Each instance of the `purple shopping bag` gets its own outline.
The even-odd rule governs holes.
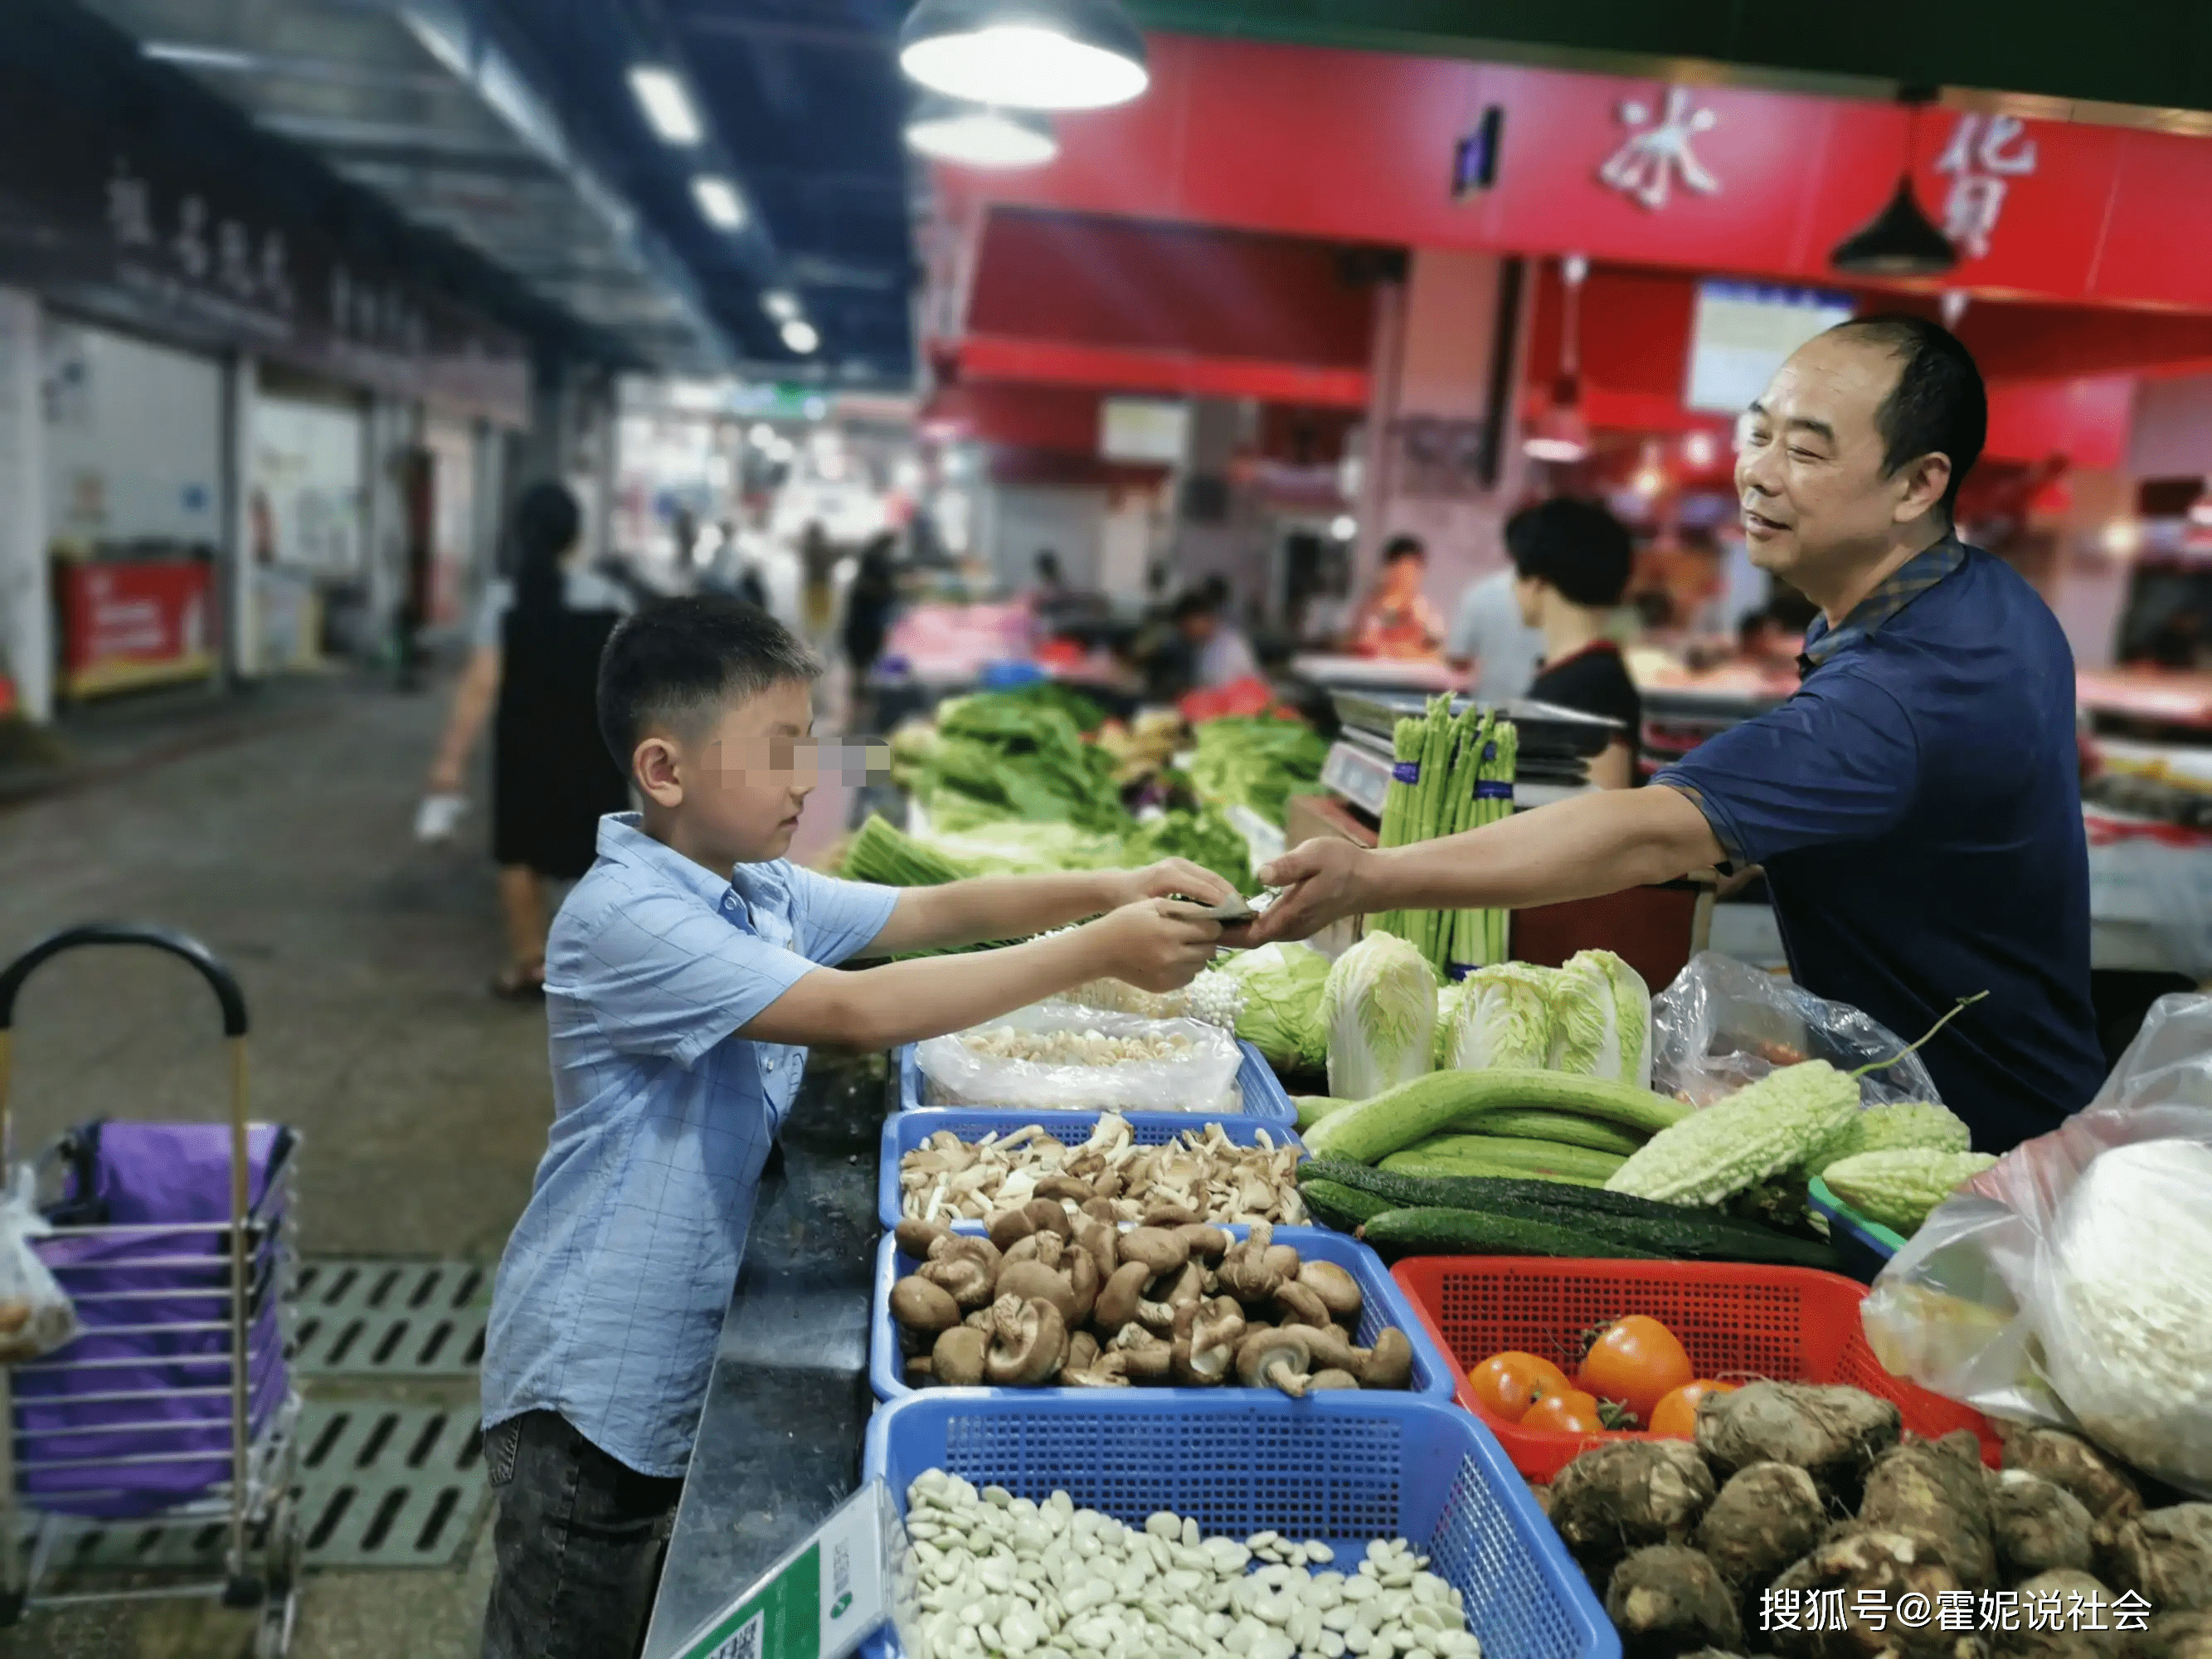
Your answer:
[[[74,1303],[83,1333],[65,1347],[14,1373],[15,1452],[20,1487],[37,1508],[102,1518],[140,1517],[190,1501],[231,1476],[229,1240],[226,1224],[230,1213],[230,1130],[227,1125],[103,1121],[76,1130],[64,1147],[70,1161],[67,1191],[48,1217],[58,1226],[104,1229],[39,1240],[38,1253]],[[289,1386],[279,1310],[281,1212],[269,1212],[249,1238],[247,1373],[251,1380],[250,1435],[258,1435],[285,1400]],[[294,1141],[289,1130],[262,1124],[249,1129],[249,1197],[258,1205]]]

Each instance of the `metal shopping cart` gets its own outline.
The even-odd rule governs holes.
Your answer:
[[[0,1627],[15,1623],[28,1606],[204,1595],[258,1614],[256,1659],[282,1659],[295,1616],[301,1530],[294,1488],[299,1401],[289,1376],[297,1253],[292,1210],[298,1140],[288,1129],[248,1123],[245,1003],[233,975],[197,939],[159,927],[100,922],[57,932],[0,969],[0,1168],[14,1169],[9,1073],[14,1006],[22,982],[45,961],[82,946],[128,945],[159,949],[191,963],[215,990],[232,1063],[229,1123],[96,1122],[74,1130],[35,1159],[41,1212],[52,1226],[35,1249],[75,1307],[80,1334],[44,1358],[0,1369],[0,1400],[12,1430],[0,1443]],[[173,1559],[101,1549],[118,1536],[183,1540]]]

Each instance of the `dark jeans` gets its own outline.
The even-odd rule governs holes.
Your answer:
[[[639,1474],[592,1444],[556,1413],[535,1410],[504,1422],[484,1438],[487,1473],[498,1504],[494,1536],[496,1571],[486,1616],[483,1659],[631,1659],[642,1645],[683,1481]]]

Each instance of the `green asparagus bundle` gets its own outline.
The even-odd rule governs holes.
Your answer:
[[[1427,729],[1426,720],[1404,716],[1396,720],[1394,730],[1394,776],[1387,790],[1377,844],[1385,848],[1405,845],[1411,837],[1407,831],[1409,815],[1413,810],[1419,787],[1419,764],[1425,747]],[[1368,930],[1399,933],[1403,932],[1405,912],[1391,911],[1376,914],[1368,920]]]

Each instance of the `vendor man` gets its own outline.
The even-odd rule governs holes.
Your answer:
[[[1778,708],[1708,741],[1644,789],[1585,795],[1455,837],[1373,853],[1334,840],[1303,843],[1261,874],[1285,892],[1248,939],[1302,938],[1346,915],[1408,908],[1525,908],[1596,896],[1718,864],[1764,866],[1796,981],[1813,994],[1856,1006],[1903,1037],[1918,1037],[1962,998],[1987,992],[1922,1051],[1946,1102],[1971,1125],[1976,1147],[1997,1152],[2051,1128],[2091,1098],[2105,1072],[2090,1003],[2087,855],[2076,770],[2074,663],[2058,623],[2010,567],[1956,538],[1954,503],[1985,440],[1986,394],[1972,356],[1950,332],[1915,317],[1855,319],[1815,338],[1788,360],[1747,414],[1736,470],[1742,522],[1754,562],[1803,591],[1822,611],[1808,634],[1799,690]]]

